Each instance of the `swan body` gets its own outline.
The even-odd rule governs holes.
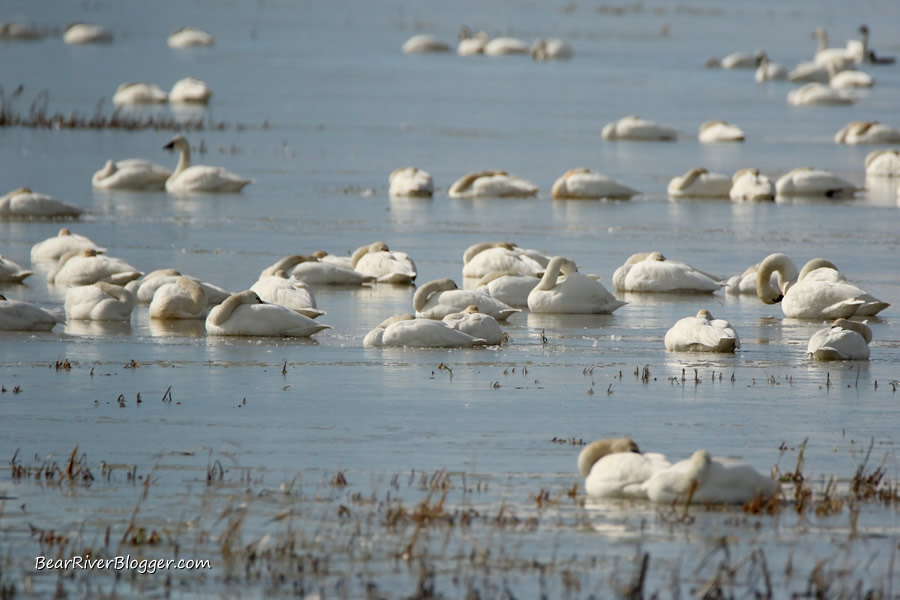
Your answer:
[[[151,303],[157,292],[163,285],[176,283],[179,277],[183,275],[180,271],[173,269],[160,269],[146,274],[139,280],[133,280],[125,286],[134,292],[138,303],[145,304]],[[218,286],[191,276],[186,276],[202,288],[206,297],[208,304],[219,304],[229,297],[231,293]]]
[[[827,64],[812,61],[801,63],[795,66],[788,74],[788,79],[794,83],[810,83],[829,84],[831,77],[831,72]]]
[[[438,53],[449,52],[450,49],[448,45],[434,36],[429,34],[420,34],[410,38],[402,45],[402,52],[405,54]]]
[[[191,278],[184,276],[179,276],[175,282],[166,283],[159,287],[154,294],[149,307],[149,314],[151,319],[181,320],[186,319],[198,319],[205,318],[207,308],[209,303],[204,288]]]
[[[120,85],[113,97],[113,103],[118,106],[123,105],[146,104],[151,104],[164,103],[168,101],[168,94],[156,85],[142,82],[133,82]]]
[[[79,208],[59,201],[47,195],[32,192],[29,188],[23,187],[13,190],[0,198],[0,219],[32,219],[77,218],[85,211]]]
[[[841,319],[837,319],[828,327],[816,331],[811,337],[808,345],[807,352],[811,359],[821,361],[850,360],[868,360],[870,353],[868,344],[872,341],[872,334],[871,329],[863,323]]]
[[[107,160],[103,168],[95,172],[92,178],[92,186],[96,189],[112,189],[138,191],[153,190],[161,190],[165,188],[166,181],[171,174],[170,170],[162,166],[143,159],[126,159],[118,161]]]
[[[518,54],[530,54],[530,48],[526,43],[518,39],[509,37],[499,37],[490,40],[483,48],[483,54],[490,56],[496,56]]]
[[[520,309],[514,309],[479,290],[473,290],[459,289],[452,279],[438,279],[420,285],[413,296],[413,304],[417,317],[439,320],[450,314],[459,312],[472,305],[478,306],[481,312],[490,315],[499,321],[504,321],[513,314],[520,312]]]
[[[7,282],[16,283],[21,283],[24,279],[33,274],[33,272],[22,268],[20,265],[0,254],[0,282],[7,283]]]
[[[50,331],[56,324],[65,322],[62,317],[29,303],[15,300],[9,300],[0,293],[0,331]]]
[[[829,85],[834,89],[855,88],[872,87],[876,81],[870,75],[862,71],[848,69],[831,75]]]
[[[186,77],[179,80],[174,84],[169,93],[169,102],[177,104],[208,104],[213,92],[211,88],[203,81],[190,77]]]
[[[547,267],[541,280],[528,296],[528,308],[533,313],[580,314],[610,314],[627,303],[618,300],[599,282],[578,272],[575,263],[570,259],[562,257],[554,257]],[[563,280],[558,279],[561,273],[566,276]]]
[[[552,188],[553,197],[559,199],[600,199],[604,198],[621,199],[629,199],[640,192],[617,182],[608,176],[592,172],[586,168],[577,168],[568,171],[556,180]]]
[[[320,261],[351,270],[353,269],[352,260],[352,256],[344,256],[334,255],[322,250],[317,250],[311,255]]]
[[[100,254],[91,249],[72,251],[62,255],[55,266],[48,274],[48,282],[63,286],[80,286],[89,285],[101,281],[112,283],[116,285],[123,285],[141,276],[140,272],[123,260]]]
[[[488,345],[498,345],[504,342],[504,334],[495,318],[479,311],[477,306],[471,305],[461,312],[449,314],[443,318],[442,322],[454,329],[467,334],[477,339],[484,339]]]
[[[763,53],[755,73],[755,81],[760,83],[769,81],[786,80],[789,78],[789,72],[787,68],[781,64],[770,62],[767,54]]]
[[[196,46],[213,46],[215,42],[214,36],[202,30],[190,27],[184,27],[173,32],[168,36],[167,45],[171,48],[182,48]]]
[[[774,201],[776,191],[775,186],[767,176],[763,174],[757,169],[749,168],[738,170],[732,177],[732,184],[729,195],[733,202],[745,202]]]
[[[407,167],[394,170],[389,177],[389,181],[390,187],[389,192],[390,196],[401,197],[433,197],[434,187],[432,176],[426,171],[413,167]]]
[[[698,137],[700,143],[742,142],[745,140],[745,134],[739,127],[720,120],[705,121],[700,127]]]
[[[666,504],[686,502],[690,498],[691,502],[697,504],[707,503],[716,504],[743,504],[759,496],[774,497],[779,487],[776,481],[759,473],[749,465],[718,459],[713,459],[706,450],[698,450],[688,459],[680,461],[667,468],[655,472],[644,484],[648,499],[653,502]],[[691,495],[695,481],[696,487]]]
[[[129,321],[135,304],[135,295],[124,287],[101,281],[90,285],[72,287],[67,290],[65,301],[65,311],[68,320],[116,321]]]
[[[660,252],[634,254],[622,265],[613,273],[613,283],[617,291],[646,293],[650,292],[677,293],[712,293],[722,287],[717,280],[685,263],[666,260]]]
[[[851,196],[859,189],[851,183],[827,171],[805,167],[792,169],[776,181],[776,193],[783,196],[790,195],[819,196],[834,197]]]
[[[818,44],[817,50],[815,54],[814,61],[821,64],[830,64],[844,67],[854,62],[852,54],[845,48],[834,47],[829,49],[828,44],[828,38],[827,33],[823,28],[819,27],[814,32],[814,36],[817,38]]]
[[[533,59],[537,61],[562,60],[571,59],[574,53],[572,47],[562,40],[551,38],[549,39],[539,39],[534,42],[531,47],[531,54]]]
[[[252,181],[243,178],[221,167],[198,165],[190,166],[190,146],[183,134],[177,134],[163,149],[180,151],[180,157],[176,167],[172,174],[166,181],[166,190],[172,193],[220,193],[239,192]]]
[[[756,53],[738,52],[733,53],[726,56],[720,61],[721,68],[728,69],[749,69],[756,68],[760,62],[763,52],[758,50]]]
[[[796,106],[829,105],[847,105],[852,104],[858,100],[855,97],[847,95],[840,91],[819,83],[809,83],[799,88],[791,91],[788,95],[787,100],[789,104]]]
[[[410,314],[402,314],[389,318],[372,330],[365,336],[363,346],[434,347],[468,347],[486,344],[486,340],[477,338],[448,326],[445,322],[428,319],[418,319]]]
[[[31,260],[33,263],[38,262],[57,262],[62,255],[72,251],[93,250],[99,253],[104,252],[105,248],[98,247],[93,241],[82,235],[72,233],[68,228],[61,228],[57,236],[51,237],[35,244],[31,250]]]
[[[403,252],[392,252],[384,242],[376,242],[359,248],[351,256],[351,263],[354,269],[361,273],[375,277],[375,282],[402,284],[409,284],[413,282],[417,275],[415,264],[408,254]]]
[[[487,35],[484,31],[480,31],[473,35],[467,27],[463,26],[460,31],[459,36],[459,40],[457,48],[457,54],[461,56],[471,56],[483,54],[484,48],[489,40]]]
[[[659,125],[652,121],[635,116],[627,116],[607,124],[603,127],[601,135],[603,139],[610,140],[660,141],[674,141],[677,137],[677,132],[673,129]]]
[[[619,438],[611,440],[599,440],[585,447],[579,455],[578,462],[579,470],[585,478],[585,489],[588,496],[596,498],[623,498],[646,499],[644,484],[655,473],[671,466],[665,455],[654,453],[641,454],[635,442],[628,438]]]
[[[462,272],[464,277],[483,277],[489,273],[501,272],[513,275],[538,276],[543,273],[544,265],[514,244],[509,242],[484,242],[468,247],[463,256],[464,267]]]
[[[900,143],[900,129],[895,128],[876,121],[852,121],[836,133],[834,139],[835,143],[841,143],[854,145],[859,144],[893,144]]]
[[[97,25],[80,23],[73,23],[68,26],[64,32],[63,37],[63,41],[67,44],[106,43],[112,42],[113,38],[112,33],[106,30],[101,26]]]
[[[528,296],[541,280],[535,276],[512,275],[502,272],[492,272],[482,277],[476,285],[476,289],[484,287],[490,296],[514,308],[523,308],[528,306]]]
[[[667,189],[668,195],[672,197],[693,197],[728,198],[732,185],[732,178],[723,174],[711,173],[702,167],[689,170],[682,176],[677,176],[670,180]]]
[[[273,275],[279,270],[284,270],[289,276],[311,285],[359,285],[375,281],[375,277],[330,262],[320,261],[313,256],[293,255],[284,258],[262,271],[260,277]]]
[[[273,275],[260,278],[250,289],[258,294],[263,301],[284,306],[298,313],[313,319],[326,313],[318,309],[312,291],[306,283],[297,279],[287,277],[283,270],[279,270]]]
[[[538,188],[530,182],[517,176],[512,176],[504,171],[481,171],[467,174],[453,183],[449,190],[448,195],[455,198],[498,197],[529,197],[537,194]]]
[[[871,152],[865,158],[866,176],[892,177],[900,177],[900,151],[893,149],[887,150],[878,150]]]
[[[206,328],[209,335],[308,337],[329,327],[277,304],[264,303],[254,291],[246,290],[231,296],[222,303],[212,309],[206,319]]]
[[[720,353],[733,352],[740,347],[739,337],[729,322],[721,319],[715,319],[708,310],[700,310],[695,317],[687,317],[679,320],[665,335],[664,342],[667,351],[680,352],[716,352]]]

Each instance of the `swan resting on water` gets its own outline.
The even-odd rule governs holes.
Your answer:
[[[246,290],[231,296],[222,303],[212,309],[206,319],[206,330],[211,335],[234,336],[267,336],[308,337],[329,327],[277,304],[264,303],[254,291]]]
[[[871,329],[863,323],[844,319],[836,319],[831,326],[816,331],[811,337],[808,345],[807,352],[811,359],[821,361],[852,360],[866,360],[870,357],[869,344],[872,339]]]
[[[455,347],[468,347],[487,344],[486,340],[477,338],[451,327],[442,321],[425,318],[420,319],[410,314],[402,314],[391,317],[380,324],[366,335],[363,342],[363,346]]]
[[[172,193],[230,193],[240,191],[252,181],[245,179],[221,167],[201,165],[191,165],[190,146],[186,138],[182,134],[178,134],[163,148],[172,151],[179,151],[180,155],[176,168],[166,182],[166,190]]]
[[[554,257],[550,261],[542,278],[538,284],[528,295],[528,308],[533,313],[574,314],[610,314],[627,303],[618,300],[599,282],[579,272],[573,260],[563,257]],[[560,274],[565,276],[560,279]]]
[[[665,335],[664,342],[667,351],[680,352],[715,352],[724,353],[733,352],[740,347],[740,341],[738,335],[729,322],[721,319],[715,319],[708,310],[702,309],[693,317],[687,317],[679,320]]]
[[[616,269],[613,275],[613,284],[617,291],[633,292],[704,293],[713,293],[722,286],[716,278],[685,263],[668,260],[659,252],[633,254],[623,265]]]

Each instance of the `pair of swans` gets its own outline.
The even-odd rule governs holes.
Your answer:
[[[556,180],[552,188],[552,194],[555,199],[629,199],[640,192],[617,182],[608,176],[593,172],[586,168],[577,168],[568,171]]]
[[[707,309],[699,310],[695,317],[687,317],[679,320],[665,335],[664,342],[667,351],[680,352],[700,352],[733,353],[740,345],[739,336],[729,322],[721,319],[715,319]]]
[[[433,197],[434,185],[432,176],[426,171],[413,167],[405,167],[393,171],[389,177],[389,195],[393,197]]]
[[[23,280],[33,274],[33,272],[25,269],[18,264],[0,254],[0,283],[22,283]]]
[[[61,228],[57,235],[37,243],[32,246],[30,254],[32,263],[43,262],[57,262],[62,255],[72,251],[93,250],[99,254],[107,250],[98,246],[91,240],[85,236],[73,233],[67,228]]]
[[[403,252],[392,252],[384,242],[375,242],[356,249],[351,257],[351,265],[353,269],[360,273],[374,277],[377,283],[411,284],[416,279],[417,273],[415,264],[408,254]]]
[[[723,198],[727,198],[732,187],[732,178],[727,175],[709,172],[706,168],[698,167],[688,171],[682,176],[677,176],[671,179],[667,187],[667,192],[670,197]]]
[[[866,360],[870,357],[869,344],[872,339],[871,329],[863,323],[841,318],[834,321],[831,326],[819,330],[812,335],[807,348],[807,352],[811,359],[821,361],[856,360]]]
[[[698,135],[699,142],[704,143],[741,142],[745,141],[745,134],[739,127],[720,120],[705,121],[700,127]]]
[[[109,43],[113,41],[113,34],[99,25],[80,23],[73,23],[66,28],[63,35],[63,41],[68,44]]]
[[[574,314],[610,314],[627,303],[618,300],[598,281],[578,272],[573,260],[563,257],[555,257],[550,260],[540,281],[530,292],[527,299],[528,308],[533,313]],[[565,277],[560,279],[561,273]]]
[[[90,285],[83,285],[69,288],[66,294],[64,306],[67,320],[110,321],[130,321],[132,312],[136,303],[136,297],[132,292],[124,287],[101,281]]]
[[[515,309],[479,290],[460,289],[452,279],[445,278],[428,282],[419,286],[413,297],[413,306],[416,312],[416,317],[420,318],[440,320],[451,314],[465,310],[469,306],[474,305],[478,307],[479,311],[489,315],[499,321],[505,321],[512,315],[521,311]]]
[[[601,135],[603,139],[612,140],[657,141],[673,141],[677,139],[677,133],[674,129],[662,126],[652,121],[631,115],[605,125],[602,130]]]
[[[93,249],[86,249],[67,252],[60,257],[57,263],[48,273],[48,282],[59,286],[80,286],[89,285],[101,281],[122,285],[140,277],[142,273],[123,260],[98,253]]]
[[[211,88],[203,81],[190,77],[186,77],[176,82],[168,94],[156,85],[142,82],[126,83],[119,86],[113,97],[113,103],[118,106],[124,105],[157,104],[169,102],[176,104],[207,104],[213,93]]]
[[[585,447],[578,456],[578,471],[586,477],[585,486],[588,495],[597,498],[621,498],[644,499],[657,503],[684,502],[722,504],[743,504],[759,496],[774,497],[780,488],[777,482],[761,474],[748,465],[724,459],[715,459],[705,450],[698,450],[688,459],[672,464],[660,453],[641,453],[636,443],[627,437],[610,440],[599,440]]]
[[[831,262],[820,258],[807,262],[795,281],[786,277],[796,271],[796,267],[787,255],[776,253],[769,256],[760,263],[757,275],[757,295],[766,305],[780,302],[785,316],[803,319],[824,319],[847,318],[854,316],[873,316],[890,306],[851,284],[846,279]],[[779,287],[771,286],[771,275],[779,272]]]
[[[108,160],[102,168],[95,172],[92,178],[92,186],[96,189],[142,191],[161,190],[165,189],[166,182],[173,172],[165,167],[144,159],[125,159],[118,161]]]
[[[19,187],[0,197],[0,219],[43,219],[68,218],[77,219],[84,211],[80,208],[64,203],[48,195],[33,192],[29,187]]]
[[[0,293],[0,331],[49,331],[57,324],[66,322],[61,316],[26,302],[8,299]]]
[[[214,36],[200,29],[189,27],[185,27],[176,30],[169,35],[167,39],[167,45],[171,48],[182,48],[202,46],[212,47],[215,42]]]
[[[893,149],[871,151],[865,158],[866,176],[887,177],[900,177],[900,151]]]
[[[426,318],[417,318],[411,314],[400,314],[389,318],[367,333],[362,344],[368,347],[390,346],[399,347],[468,347],[485,345],[489,342],[482,338],[477,338],[463,331],[453,328],[445,322]]]
[[[461,56],[469,56],[482,55],[495,56],[527,54],[533,51],[524,41],[510,37],[501,37],[490,39],[486,32],[482,31],[472,34],[468,27],[464,26],[459,31],[459,42],[457,46],[457,54]]]
[[[747,168],[737,171],[732,177],[732,184],[729,193],[730,199],[734,202],[751,202],[774,201],[776,192],[774,183],[757,169],[753,168]]]
[[[616,269],[613,275],[613,285],[617,291],[646,293],[651,292],[686,293],[712,293],[722,287],[718,279],[685,263],[668,260],[659,252],[633,254],[623,265]]]
[[[284,306],[298,313],[310,318],[316,318],[326,313],[318,308],[312,291],[306,283],[297,279],[289,277],[284,270],[278,270],[272,275],[260,277],[258,281],[253,284],[250,289],[258,294],[263,301]]]
[[[211,309],[206,319],[205,324],[208,334],[222,336],[257,336],[308,337],[330,327],[277,304],[266,303],[262,301],[257,293],[251,290],[246,290],[232,295],[221,304]]]
[[[509,197],[526,197],[535,196],[538,191],[538,187],[523,178],[511,175],[504,171],[488,170],[469,173],[460,178],[453,183],[448,191],[448,195],[453,198]]]
[[[775,184],[776,194],[782,196],[796,195],[803,196],[823,196],[831,198],[838,197],[852,197],[860,188],[829,171],[807,167],[800,167],[790,171],[778,179]]]
[[[900,129],[895,128],[877,121],[851,121],[837,132],[834,137],[835,143],[855,145],[858,144],[895,144],[900,143]]]
[[[267,276],[275,275],[278,271],[284,271],[286,275],[311,285],[360,285],[375,282],[376,276],[361,273],[353,269],[350,263],[326,261],[327,256],[320,259],[313,255],[292,255],[283,258],[261,272],[260,278]]]
[[[172,151],[178,151],[181,155],[174,171],[166,181],[165,187],[168,192],[177,194],[192,193],[226,193],[239,192],[252,181],[245,179],[221,167],[201,165],[191,165],[190,146],[186,138],[182,134],[178,134],[163,148]]]
[[[521,248],[511,242],[482,242],[470,246],[464,251],[462,275],[467,278],[480,278],[492,273],[536,277],[541,275],[549,262],[550,258],[539,251]]]

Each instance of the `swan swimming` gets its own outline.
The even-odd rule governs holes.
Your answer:
[[[67,44],[106,43],[112,42],[113,38],[113,34],[99,25],[80,23],[73,23],[66,28],[63,35],[63,41]]]
[[[449,326],[442,321],[427,319],[418,319],[412,314],[401,314],[389,318],[367,333],[363,342],[363,346],[434,347],[467,347],[485,345],[487,340],[477,338]]]
[[[655,122],[631,115],[609,123],[604,126],[601,133],[602,138],[608,140],[660,141],[673,141],[677,139],[677,132],[673,129],[659,125]]]
[[[167,41],[167,45],[171,48],[183,48],[195,46],[213,46],[215,42],[214,36],[202,30],[190,27],[185,27],[176,30],[169,35]]]
[[[701,124],[699,131],[698,138],[701,143],[745,142],[745,134],[739,127],[720,120],[711,120]]]
[[[437,53],[450,52],[449,46],[435,36],[428,34],[420,34],[410,38],[402,45],[402,52],[406,54]]]
[[[728,198],[732,185],[732,178],[724,174],[712,173],[701,166],[688,171],[682,176],[677,176],[671,179],[667,187],[667,192],[670,197]]]
[[[447,325],[456,330],[467,334],[477,339],[484,339],[488,345],[501,345],[504,341],[504,334],[495,318],[487,314],[479,312],[478,306],[470,305],[463,311],[446,315],[441,321]]]
[[[455,198],[500,197],[526,197],[535,196],[538,191],[538,187],[526,180],[516,176],[512,176],[504,171],[493,171],[489,170],[469,173],[460,178],[453,183],[448,192],[449,196]]]
[[[808,83],[800,88],[790,91],[787,97],[787,102],[792,105],[797,106],[828,105],[848,105],[856,102],[858,98],[846,94],[841,91],[819,83]]]
[[[636,443],[628,437],[599,440],[587,445],[578,455],[578,470],[585,478],[585,490],[588,496],[596,498],[624,498],[647,499],[644,483],[655,473],[671,466],[664,455],[656,453],[641,453]]]
[[[794,195],[836,197],[851,196],[860,188],[830,172],[809,167],[800,167],[790,171],[776,181],[776,193],[783,196]]]
[[[732,178],[732,185],[729,194],[730,199],[734,202],[747,202],[774,201],[776,192],[774,183],[757,169],[753,168],[746,168],[737,171]]]
[[[179,80],[174,84],[169,93],[169,101],[174,104],[208,104],[213,92],[211,88],[203,81],[190,77],[186,77]]]
[[[419,286],[413,297],[413,306],[418,318],[441,320],[449,314],[460,312],[471,305],[478,306],[481,312],[490,315],[499,321],[505,321],[509,316],[522,311],[510,307],[481,291],[475,290],[458,289],[456,284],[452,279],[447,278],[430,281]]]
[[[93,250],[99,253],[105,252],[105,248],[98,247],[93,241],[82,235],[72,233],[68,228],[61,228],[57,235],[37,243],[32,246],[30,255],[32,263],[41,262],[57,262],[62,255],[68,252],[86,250]]]
[[[222,167],[217,167],[202,165],[190,165],[190,146],[183,134],[178,134],[163,148],[172,151],[176,150],[180,152],[180,158],[174,171],[165,183],[166,190],[172,193],[192,193],[196,192],[213,193],[219,193],[240,192],[251,180],[244,179],[237,175],[228,171]]]
[[[519,275],[539,277],[543,273],[546,263],[531,255],[528,251],[520,249],[516,244],[509,242],[483,242],[468,247],[463,255],[463,276],[469,278],[478,278],[483,277],[489,273],[500,272],[512,275]]]
[[[659,252],[633,254],[623,265],[616,269],[613,275],[613,283],[617,291],[646,293],[651,292],[686,293],[713,293],[722,286],[715,278],[685,263],[668,260]]]
[[[124,287],[101,281],[90,285],[83,285],[69,288],[66,294],[64,308],[68,320],[115,321],[130,321],[132,312],[135,305],[135,295]]]
[[[260,277],[275,275],[277,271],[282,270],[291,277],[312,285],[361,285],[367,283],[374,282],[376,278],[372,275],[363,274],[352,269],[328,262],[322,261],[313,256],[299,255],[292,255],[284,258],[262,271]]]
[[[385,243],[379,241],[358,248],[351,256],[351,265],[358,272],[375,277],[375,282],[401,284],[410,284],[415,280],[417,273],[415,264],[408,254],[403,252],[392,252]]]
[[[393,171],[389,177],[389,185],[390,183],[389,195],[393,197],[433,197],[434,185],[432,177],[428,172],[414,167],[405,167]]]
[[[616,299],[601,283],[578,272],[573,260],[563,257],[554,257],[550,261],[542,278],[536,287],[528,295],[528,308],[533,313],[578,314],[610,314],[627,303]],[[559,280],[560,272],[565,275],[565,279]]]
[[[61,202],[50,196],[34,192],[25,186],[13,190],[0,198],[0,219],[31,219],[78,218],[84,211],[80,208]]]
[[[552,188],[552,196],[557,199],[600,199],[604,198],[617,199],[629,199],[640,192],[617,182],[608,176],[593,172],[586,168],[577,168],[568,171],[556,180]]]
[[[259,278],[250,289],[258,294],[263,301],[283,306],[310,318],[316,318],[326,313],[318,309],[312,291],[306,283],[294,278],[288,278],[284,270],[278,270],[272,275]]]
[[[4,295],[0,294],[0,330],[7,331],[50,331],[54,326],[65,322],[64,318],[27,302],[7,299]]]
[[[865,158],[866,176],[891,177],[900,177],[900,151],[893,149],[871,151]]]
[[[732,353],[740,347],[739,336],[729,322],[721,319],[715,319],[708,310],[702,309],[693,317],[687,317],[679,320],[665,335],[664,342],[667,351],[676,352],[705,352]]]
[[[201,319],[206,317],[206,311],[209,304],[204,288],[190,277],[180,276],[174,282],[166,283],[159,287],[155,292],[149,306],[149,315],[151,319],[170,320]]]
[[[122,84],[118,87],[112,99],[114,104],[118,106],[125,105],[167,103],[169,98],[167,93],[157,86],[153,84],[141,82],[132,82]]]
[[[755,73],[755,81],[759,83],[770,81],[788,80],[789,76],[789,72],[787,68],[781,64],[770,62],[768,55],[763,52],[758,66]]]
[[[264,303],[254,291],[246,290],[232,295],[221,304],[212,309],[206,319],[206,328],[209,335],[308,337],[329,327],[277,304]]]
[[[477,282],[475,289],[486,288],[487,293],[492,297],[514,308],[527,308],[528,296],[541,280],[536,276],[510,274],[506,272],[492,272],[485,275]]]
[[[821,361],[856,360],[868,360],[870,355],[868,344],[872,341],[872,330],[863,323],[841,318],[836,320],[828,327],[816,331],[811,337],[806,351],[811,359]]]
[[[876,121],[852,121],[835,133],[834,142],[854,145],[857,144],[895,144],[900,143],[900,129],[895,128]]]
[[[542,38],[535,41],[531,47],[531,55],[534,61],[566,60],[572,58],[574,52],[570,45],[562,40],[553,38],[547,39]]]
[[[163,190],[167,180],[171,174],[170,170],[161,165],[142,159],[126,159],[118,161],[107,160],[104,167],[95,172],[92,178],[92,186],[96,189],[111,189],[136,191],[157,190]]]
[[[20,283],[26,278],[34,273],[25,269],[13,261],[0,254],[0,282],[7,283]]]

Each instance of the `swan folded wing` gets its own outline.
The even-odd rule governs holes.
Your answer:
[[[599,498],[628,498],[647,499],[647,494],[645,483],[656,473],[671,466],[663,454],[651,453],[642,454],[634,452],[616,452],[603,457],[593,465],[589,474],[585,481],[585,488],[588,496]]]
[[[441,321],[426,319],[405,320],[391,325],[385,329],[381,339],[381,345],[388,346],[433,347],[464,347],[487,344],[486,340],[477,338],[458,330],[454,329]]]
[[[486,284],[487,292],[490,296],[512,307],[527,307],[528,294],[537,286],[540,281],[537,277],[532,276],[510,275],[504,275],[492,280]]]
[[[312,285],[318,284],[323,285],[359,285],[375,281],[376,278],[372,275],[365,274],[328,262],[305,262],[298,264],[290,270],[289,276]]]
[[[61,316],[26,302],[0,299],[0,330],[11,331],[49,331],[57,324],[65,323],[65,319]]]
[[[857,332],[833,326],[816,331],[811,337],[808,345],[807,352],[812,359],[822,361],[845,360],[865,360],[869,358],[870,352],[868,344],[863,336]]]
[[[357,263],[355,269],[359,272],[376,277],[376,281],[384,283],[411,283],[417,276],[415,264],[406,252],[398,252],[386,251],[382,252],[375,252],[364,255]]]
[[[722,286],[716,280],[686,264],[673,261],[658,261],[646,260],[633,265],[624,277],[625,290],[635,292],[714,292]]]
[[[213,335],[303,337],[307,337],[331,326],[318,323],[309,318],[294,312],[284,307],[274,304],[241,304],[232,310],[230,314],[223,320],[219,318],[219,311],[224,305],[217,306],[210,312],[206,322],[207,332]]]
[[[472,185],[472,191],[474,196],[481,197],[511,197],[532,196],[537,193],[538,188],[531,183],[518,177],[503,175],[493,175],[495,176],[481,177],[476,179]]]
[[[588,198],[630,198],[638,193],[637,190],[621,184],[607,176],[593,173],[570,175],[566,180],[566,186],[569,196]]]
[[[239,191],[252,181],[245,179],[221,167],[197,165],[188,168],[183,171],[172,176],[167,183],[167,188],[171,191],[186,190],[200,192],[208,192]]]

